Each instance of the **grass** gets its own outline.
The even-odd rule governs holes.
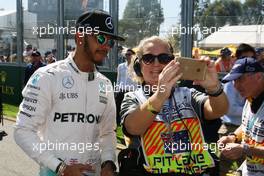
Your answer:
[[[18,112],[18,108],[19,110],[18,106],[16,106],[8,104],[3,103],[3,114],[8,117],[10,117],[15,119]]]
[[[124,135],[122,131],[122,127],[120,126],[118,126],[116,131],[117,143],[122,144],[124,144]]]

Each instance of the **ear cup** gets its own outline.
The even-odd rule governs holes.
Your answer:
[[[137,76],[142,77],[143,75],[142,76],[140,65],[139,60],[140,59],[136,58],[133,65],[133,68]]]

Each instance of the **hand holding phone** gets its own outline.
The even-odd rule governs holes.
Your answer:
[[[180,63],[180,73],[184,73],[183,74],[181,78],[181,79],[186,80],[205,80],[207,69],[207,64],[198,60],[190,58],[184,57],[179,57],[175,59]]]

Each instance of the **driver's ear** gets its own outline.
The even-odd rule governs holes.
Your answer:
[[[83,44],[83,40],[84,36],[82,32],[77,32],[75,36],[76,44],[78,45],[82,45]]]

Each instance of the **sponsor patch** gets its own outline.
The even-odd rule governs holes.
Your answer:
[[[59,95],[59,99],[61,100],[68,99],[77,99],[78,97],[78,93],[65,93],[61,92]]]
[[[35,112],[36,111],[36,107],[31,106],[26,104],[24,104],[23,103],[22,108],[29,110],[27,111],[31,111]]]
[[[64,87],[68,89],[72,88],[74,84],[74,80],[73,80],[72,76],[65,76],[62,81],[63,88]]]
[[[41,75],[37,74],[33,76],[35,77],[32,78],[31,84],[34,86],[37,84],[40,78],[40,76]]]
[[[106,84],[105,86],[104,82],[100,82],[99,85],[99,93],[106,94]]]
[[[99,102],[106,104],[107,104],[107,99],[108,101],[107,97],[99,96]]]
[[[35,103],[33,104],[37,103],[38,100],[33,98],[28,97],[24,97],[24,101],[32,103]]]
[[[20,111],[20,114],[24,115],[30,118],[32,117],[32,115],[23,111]]]

